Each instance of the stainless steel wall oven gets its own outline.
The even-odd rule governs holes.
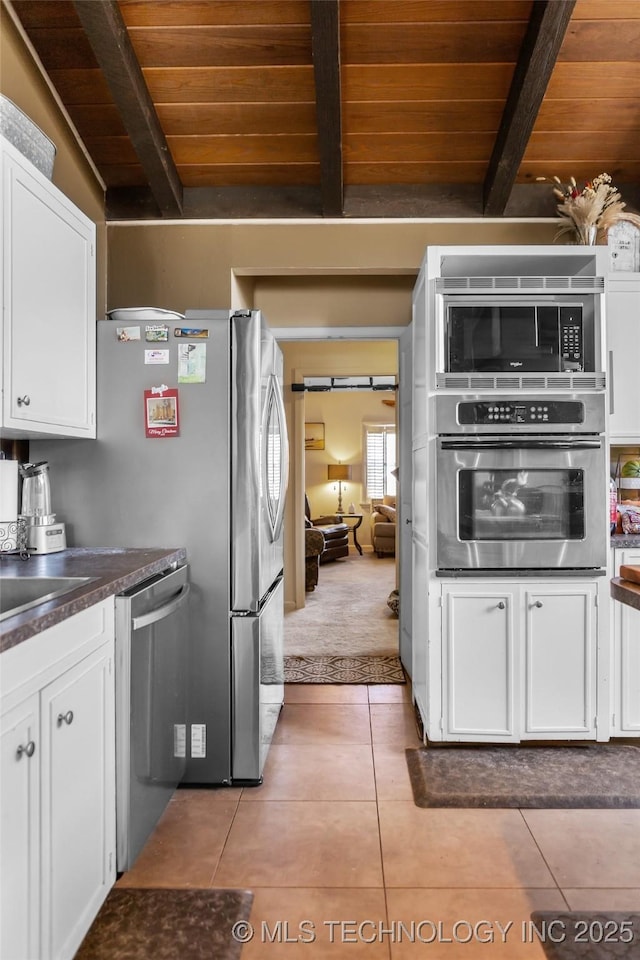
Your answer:
[[[479,397],[440,395],[435,403],[438,423],[437,452],[437,568],[441,574],[468,572],[506,575],[513,571],[550,574],[603,573],[607,562],[606,490],[606,447],[604,437],[604,398],[603,394],[555,396]]]

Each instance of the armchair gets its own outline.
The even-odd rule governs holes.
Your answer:
[[[309,592],[313,591],[318,581],[320,556],[324,548],[324,538],[321,530],[311,526],[305,529],[305,590]]]
[[[395,555],[396,527],[396,507],[394,497],[384,497],[382,501],[372,501],[371,526],[371,538],[374,552],[380,557],[384,555]]]
[[[324,542],[324,546],[319,558],[319,563],[322,564],[343,557],[347,557],[349,553],[348,541],[349,525],[341,521],[335,516],[320,517],[312,520],[309,501],[305,493],[305,524],[307,528],[313,528],[322,532]]]

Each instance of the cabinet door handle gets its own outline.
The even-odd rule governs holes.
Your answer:
[[[69,710],[64,714],[60,713],[57,718],[57,722],[58,726],[62,726],[63,722],[69,725],[73,722],[74,716],[73,711]]]
[[[29,406],[30,404],[30,397],[27,395],[25,395],[21,397],[17,397],[17,403],[19,407],[24,405],[25,406]]]
[[[539,600],[538,600],[534,602],[533,605],[536,608],[542,608],[543,606],[543,602]]]
[[[506,606],[504,601],[500,601],[497,605],[498,609],[502,610],[505,609],[505,605]]]
[[[608,364],[609,368],[608,372],[609,384],[609,413],[610,415],[614,413],[614,354],[612,350],[610,350],[608,356]]]
[[[16,751],[16,757],[19,761],[24,753],[29,759],[32,757],[35,751],[35,741],[30,741],[25,745],[19,745]]]

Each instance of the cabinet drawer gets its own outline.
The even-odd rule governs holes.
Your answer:
[[[0,689],[3,711],[10,708],[41,688],[79,659],[88,655],[114,634],[114,598],[110,597],[47,629],[1,654]]]

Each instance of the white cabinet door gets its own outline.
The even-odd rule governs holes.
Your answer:
[[[640,368],[640,340],[638,333],[640,322],[640,275],[632,275],[630,280],[610,279],[606,302],[607,341],[609,354],[610,412],[609,426],[611,443],[636,442],[640,439],[640,391],[638,387],[638,372]]]
[[[514,612],[517,608],[517,590],[496,590],[487,584],[487,588],[444,587],[443,596],[443,615],[444,657],[443,670],[445,739],[483,740],[489,738],[500,741],[516,740],[520,729],[516,717],[517,691],[514,679],[518,676],[517,651],[514,635]]]
[[[41,692],[42,737],[43,743],[42,792],[43,829],[42,872],[44,880],[42,921],[43,956],[49,960],[72,957],[115,879],[115,865],[113,861],[113,835],[115,830],[113,695],[113,666],[111,645],[105,645],[49,685]]]
[[[524,699],[524,726],[523,737],[539,739],[567,738],[590,739],[595,735],[596,657],[596,584],[571,585],[554,583],[536,585],[523,590],[525,628]]]
[[[613,734],[627,736],[640,735],[640,613],[624,604],[612,599],[613,617],[614,699]],[[640,550],[627,550],[615,550],[616,557],[615,572],[618,576],[621,564],[640,565]]]
[[[73,437],[95,437],[95,300],[96,290],[95,225],[10,145],[2,141],[3,165],[3,208],[4,372],[3,429],[13,435],[53,435]]]
[[[1,773],[0,790],[0,957],[10,960],[35,960],[39,955],[39,857],[40,839],[39,835],[40,789],[39,767],[41,747],[38,729],[39,707],[38,695],[35,694],[2,716],[0,723],[0,741],[1,745],[0,766]]]

